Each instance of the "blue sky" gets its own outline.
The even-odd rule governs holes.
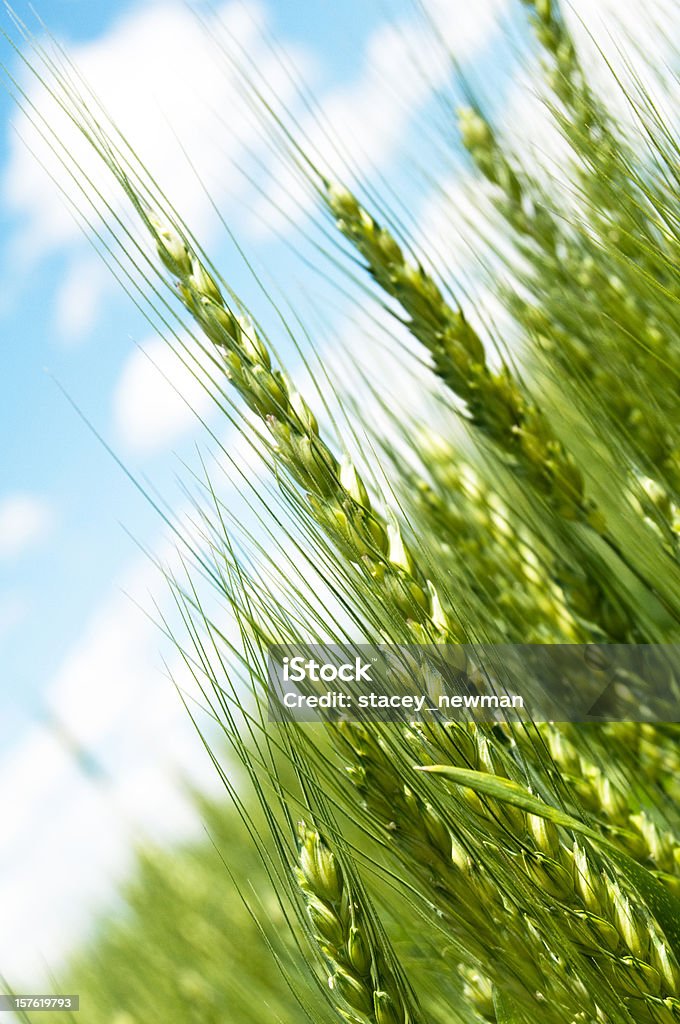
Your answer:
[[[180,832],[192,819],[175,788],[179,773],[193,772],[206,779],[204,759],[161,668],[161,638],[128,597],[160,593],[157,573],[140,552],[138,543],[170,558],[171,547],[157,516],[65,398],[66,393],[139,480],[147,480],[176,507],[185,503],[177,477],[205,435],[139,345],[225,436],[214,409],[180,372],[172,355],[111,277],[67,212],[57,192],[15,134],[27,128],[9,96],[0,90],[0,329],[2,336],[0,399],[0,718],[0,817],[13,825],[0,840],[0,901],[8,927],[0,938],[0,970],[26,973],[57,962],[67,945],[60,915],[80,896],[84,915],[108,879],[122,872],[129,841],[142,828]],[[44,0],[37,9],[52,33],[64,44],[160,176],[171,197],[246,299],[261,303],[253,281],[215,221],[203,191],[181,157],[175,133],[190,146],[203,176],[247,252],[313,323],[325,294],[291,258],[285,242],[299,238],[271,208],[283,204],[299,229],[311,211],[288,200],[295,183],[270,156],[209,40],[187,6],[167,0],[123,3]],[[242,32],[273,82],[278,72],[266,40],[271,34],[300,67],[368,180],[379,170],[398,188],[409,187],[414,150],[423,169],[443,177],[461,205],[460,161],[446,165],[418,139],[420,124],[449,75],[448,64],[428,58],[429,81],[408,78],[404,39],[417,45],[419,28],[408,0],[322,2],[311,0],[244,1],[237,19],[232,4],[216,5],[235,33]],[[514,60],[500,30],[500,17],[513,0],[481,0],[476,4],[426,0],[467,69],[473,67],[497,110],[508,103],[520,125],[540,124],[540,108],[512,95]],[[446,196],[418,191],[421,218],[450,254],[451,270],[463,262],[462,247],[451,246]],[[107,787],[82,775],[62,737],[66,731],[106,769]],[[335,298],[324,344],[356,335]],[[233,165],[260,166],[259,192],[245,185]],[[35,824],[47,815],[54,828],[49,848],[35,842]],[[392,367],[394,395],[406,396],[408,376]],[[13,70],[19,66],[8,45],[0,40],[1,59]],[[202,8],[210,30],[218,31],[215,11]],[[41,907],[40,941],[31,922]],[[228,444],[237,450],[238,438],[227,432]]]
[[[47,678],[67,652],[102,589],[133,551],[133,544],[118,524],[122,522],[143,543],[158,525],[144,503],[69,406],[57,384],[61,384],[97,429],[120,450],[109,412],[112,391],[133,343],[147,336],[149,330],[122,295],[113,291],[105,296],[94,324],[72,336],[58,322],[59,289],[64,287],[65,262],[74,246],[62,246],[31,261],[28,272],[17,263],[12,243],[3,252],[3,278],[10,283],[3,297],[3,400],[0,409],[1,436],[10,439],[3,457],[2,487],[5,494],[35,499],[33,539],[17,540],[18,552],[3,560],[0,608],[15,625],[0,627],[1,658],[11,685],[3,687],[0,742],[7,742],[37,707]],[[41,6],[41,15],[54,34],[73,45],[104,34],[108,25],[125,19],[131,4],[76,3],[48,3]],[[274,17],[289,37],[318,45],[329,42],[328,20],[315,5],[284,4]],[[175,466],[172,454],[161,449],[140,460],[133,451],[120,451],[132,470],[149,470],[155,483],[162,487]],[[358,50],[332,45],[322,65],[326,85],[343,72],[351,74]],[[21,234],[22,218],[5,204],[0,209],[2,238],[14,240]],[[348,4],[342,14],[358,33],[371,30],[365,4]],[[0,116],[5,124],[15,115],[9,96],[0,93]],[[7,163],[7,134],[3,133],[1,157]],[[311,9],[318,14],[305,19]]]

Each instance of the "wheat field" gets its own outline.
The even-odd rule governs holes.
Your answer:
[[[582,27],[556,0],[515,0],[515,18],[525,38],[526,92],[539,105],[559,148],[542,163],[471,85],[462,104],[441,88],[436,117],[424,119],[414,146],[451,152],[470,183],[469,199],[452,215],[440,206],[438,237],[423,236],[414,214],[418,189],[445,187],[414,161],[407,185],[366,183],[352,169],[352,153],[321,150],[292,113],[276,104],[247,54],[230,54],[252,115],[275,151],[281,174],[308,202],[314,245],[305,285],[313,293],[321,274],[373,335],[340,352],[318,343],[315,317],[301,318],[285,303],[286,268],[251,301],[233,291],[233,269],[214,258],[62,53],[27,37],[26,58],[125,203],[125,217],[107,216],[105,254],[131,295],[161,324],[168,343],[259,459],[259,474],[242,482],[253,521],[235,518],[212,471],[186,473],[195,494],[195,529],[176,528],[185,572],[166,574],[176,613],[161,629],[186,670],[178,693],[225,788],[223,801],[193,794],[207,838],[140,852],[116,914],[101,917],[58,981],[62,991],[79,991],[86,1024],[350,1022],[354,1024],[669,1024],[680,1019],[680,759],[676,646],[680,633],[680,333],[680,198],[676,66],[650,68],[650,80],[603,64],[593,77]],[[629,659],[614,678],[618,705],[601,717],[408,715],[395,721],[328,714],[316,722],[270,722],[268,652],[273,645],[359,645],[409,653],[398,671],[415,673],[415,651],[446,651],[472,688],[482,684],[484,651],[522,651],[518,684],[542,644],[566,650],[562,686],[578,683],[573,651]],[[45,123],[37,123],[67,171],[83,184],[82,216],[109,202]],[[476,281],[464,281],[445,254],[465,241],[476,242]],[[438,60],[447,49],[418,1],[413,2]],[[427,662],[428,693],[446,684],[435,656]],[[664,685],[663,711],[649,697],[650,672]],[[653,28],[671,42],[680,11]],[[418,75],[433,56],[415,49],[409,56]]]

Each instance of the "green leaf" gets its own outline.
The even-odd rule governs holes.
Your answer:
[[[445,765],[419,766],[419,770],[441,775],[459,785],[470,788],[481,794],[496,800],[510,804],[528,813],[542,817],[581,835],[607,851],[610,858],[628,879],[649,907],[663,931],[676,956],[680,956],[680,900],[650,871],[622,851],[611,841],[578,819],[546,803],[517,782],[487,773]]]

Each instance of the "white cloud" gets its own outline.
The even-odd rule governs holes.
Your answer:
[[[8,847],[40,810],[44,797],[54,786],[57,781],[67,777],[69,769],[73,770],[68,754],[53,733],[44,726],[36,726],[17,748],[9,752],[0,763],[3,784],[0,791],[6,821],[2,835],[3,848]],[[10,797],[12,804],[11,814],[9,804]]]
[[[43,541],[49,532],[53,521],[53,512],[50,506],[45,500],[34,495],[19,493],[13,493],[0,498],[0,559],[7,559],[19,556],[31,547]]]
[[[169,0],[125,13],[99,40],[67,48],[71,59],[106,112],[180,214],[205,243],[221,228],[212,205],[213,198],[237,218],[247,183],[238,165],[248,165],[248,157],[266,145],[229,59],[242,49],[257,65],[281,104],[293,101],[294,88],[279,56],[267,48],[264,12],[254,0],[228,2],[208,16],[205,28],[184,4]],[[19,113],[9,144],[9,159],[1,182],[5,203],[18,222],[10,250],[14,263],[27,268],[50,253],[65,254],[65,279],[57,303],[61,330],[75,336],[93,325],[91,286],[94,278],[99,294],[102,281],[87,264],[96,260],[68,203],[86,214],[92,226],[128,211],[128,201],[80,132],[44,89],[29,78],[26,84],[35,119],[43,118],[53,132],[46,141],[34,127],[27,113]],[[288,57],[304,69],[305,55],[288,51]],[[62,155],[70,168],[59,163]]]
[[[211,362],[195,342],[186,336],[183,340],[189,352],[178,349],[177,353],[164,339],[156,337],[148,340],[130,354],[119,378],[113,398],[113,415],[118,434],[129,449],[145,454],[151,453],[170,444],[197,425],[197,416],[204,416],[210,412],[213,400],[203,384],[206,372],[215,376],[216,372]]]
[[[507,11],[510,5],[509,0],[478,0],[474,4],[464,0],[425,0],[424,6],[435,24],[442,40],[453,55],[460,61],[466,61],[474,57],[479,50],[489,42],[499,27],[502,17]]]
[[[25,830],[22,845],[14,851],[2,839],[3,871],[0,877],[0,900],[2,904],[4,925],[0,946],[4,972],[17,986],[49,988],[55,972],[60,971],[75,935],[85,930],[94,900],[102,897],[102,876],[108,879],[108,889],[129,861],[130,838],[122,828],[115,809],[93,785],[74,772],[59,777],[60,790],[55,784],[42,802],[30,804],[34,816]],[[10,819],[20,805],[18,796],[2,812]],[[47,775],[55,766],[53,761],[44,760],[38,763]],[[20,777],[7,775],[9,785],[21,781]]]
[[[190,220],[205,221],[209,202],[186,159],[182,159],[178,140],[188,147],[199,174],[211,176],[226,164],[220,139],[216,137],[209,101],[214,101],[214,109],[235,107],[235,85],[218,67],[210,41],[191,12],[172,2],[135,10],[123,17],[101,39],[70,49],[71,58],[102,105],[140,157],[157,174],[173,200],[183,205]],[[24,251],[34,255],[79,241],[79,230],[57,192],[58,185],[81,206],[84,201],[49,145],[37,138],[25,115],[19,116],[17,128],[38,150],[32,155],[17,139],[12,145],[3,188],[11,209],[25,217],[20,239]],[[52,130],[74,162],[90,175],[97,188],[119,209],[124,203],[114,182],[80,133],[40,89],[34,86],[30,91],[37,100],[39,113],[49,120]],[[250,45],[254,32],[256,8],[234,5],[233,13],[224,12],[237,44]],[[252,124],[237,107],[231,126],[231,140],[236,150],[252,132]],[[56,176],[56,184],[51,186],[36,157]]]
[[[50,686],[49,705],[67,725],[70,732],[78,742],[97,743],[120,723],[136,690],[143,692],[149,672],[149,623],[127,594],[120,593],[113,597],[91,620],[78,643],[77,647],[60,668]],[[137,599],[145,598],[150,586],[157,581],[157,571],[148,563],[128,572],[124,584],[127,592]]]
[[[132,599],[153,613],[153,601],[166,602],[168,594],[164,578],[146,559],[129,567],[122,580],[126,593],[117,592],[102,604],[49,685],[42,724],[35,724],[0,761],[0,816],[4,822],[0,840],[0,897],[4,926],[0,934],[0,957],[4,971],[18,981],[36,984],[46,969],[58,970],[96,905],[102,906],[113,883],[123,876],[129,864],[131,844],[142,836],[168,840],[198,827],[196,816],[177,784],[179,777],[191,777],[205,789],[217,784],[217,776],[170,681],[162,671],[158,654],[161,632]],[[168,543],[168,558],[175,549]]]
[[[3,870],[0,876],[0,895],[4,926],[0,938],[0,952],[4,974],[26,987],[49,984],[49,976],[60,971],[78,937],[86,933],[96,907],[101,912],[131,867],[133,844],[141,838],[164,841],[197,833],[201,823],[177,783],[176,766],[181,757],[160,753],[153,730],[156,719],[148,713],[143,717],[147,734],[128,738],[125,764],[112,781],[87,777],[54,731],[37,726],[14,757],[0,765],[3,784],[0,807],[7,826],[0,840]],[[194,741],[183,709],[173,692],[169,693],[176,707],[175,719],[161,718],[168,746],[173,740],[187,758],[187,735]],[[211,770],[195,742],[191,747],[203,770],[200,785],[209,789]],[[151,743],[152,754],[143,754],[144,740]]]
[[[436,89],[442,87],[451,75],[451,52],[463,62],[473,59],[500,28],[500,17],[509,0],[481,0],[474,4],[458,4],[453,12],[449,0],[427,0],[431,16],[449,53],[426,24],[410,20],[399,23],[384,22],[377,27],[367,41],[360,70],[355,80],[318,98],[313,115],[300,119],[298,133],[320,171],[349,185],[386,165],[402,141],[411,120]],[[314,198],[294,167],[283,167],[278,163],[269,180],[264,200],[256,206],[256,217],[267,230],[284,230],[289,218],[297,218],[312,207]]]
[[[428,260],[433,261],[437,268],[446,268],[448,285],[467,277],[472,266],[479,256],[482,240],[488,234],[488,222],[493,210],[484,183],[471,173],[461,172],[440,183],[440,188],[425,203],[418,219],[419,231],[415,243],[419,250],[421,260],[427,265]]]
[[[100,302],[110,285],[110,272],[102,261],[93,259],[89,252],[86,257],[75,259],[67,269],[60,289],[57,295],[55,312],[56,328],[62,338],[69,342],[77,342],[92,329],[97,321]]]

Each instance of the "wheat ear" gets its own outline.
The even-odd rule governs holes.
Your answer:
[[[253,323],[235,315],[229,307],[217,282],[189,245],[173,228],[149,213],[146,220],[153,233],[162,262],[178,282],[181,300],[221,357],[227,377],[251,410],[267,425],[278,458],[305,493],[317,522],[340,551],[353,563],[361,565],[379,585],[382,592],[402,618],[406,635],[418,641],[459,642],[462,634],[401,533],[396,521],[389,522],[372,504],[366,486],[351,461],[339,461],[321,437],[316,419],[301,394],[293,389],[282,372],[272,367],[270,353]]]
[[[409,318],[409,330],[432,354],[434,371],[465,402],[471,421],[521,468],[522,475],[563,519],[586,522],[604,532],[605,526],[601,513],[586,496],[583,477],[573,459],[553,432],[545,416],[525,395],[506,365],[498,373],[489,368],[482,340],[461,311],[448,304],[435,281],[422,267],[409,262],[391,233],[377,223],[348,190],[331,184],[327,189],[327,202],[339,229],[354,245],[366,261],[368,269],[378,284],[401,305]]]
[[[662,831],[644,810],[631,811],[627,795],[610,772],[601,768],[590,758],[586,756],[570,738],[568,727],[563,726],[559,729],[547,724],[541,724],[536,727],[547,744],[550,755],[561,773],[561,780],[575,795],[576,799],[607,828],[609,834],[632,856],[668,874],[680,874],[680,844],[669,828]]]
[[[297,876],[317,943],[330,968],[329,985],[333,993],[351,1012],[351,1019],[369,1024],[416,1024],[420,1018],[407,996],[403,985],[398,983],[381,947],[386,939],[377,940],[369,923],[369,916],[358,893],[354,891],[339,861],[326,840],[315,830],[302,823],[299,827],[299,864]]]
[[[529,255],[535,269],[525,281],[539,301],[535,306],[515,290],[507,290],[506,301],[518,321],[564,371],[573,387],[586,378],[595,393],[606,393],[609,398],[603,411],[638,458],[664,480],[665,489],[657,485],[649,496],[650,514],[661,518],[673,542],[674,505],[665,488],[678,492],[680,485],[680,449],[668,422],[677,399],[675,388],[669,388],[669,368],[680,373],[680,363],[672,326],[660,322],[657,308],[650,309],[638,299],[634,285],[640,271],[620,266],[576,224],[568,232],[559,226],[540,198],[537,185],[512,167],[488,122],[476,111],[466,107],[458,113],[461,137],[477,168],[494,187],[495,206],[519,235],[530,239],[541,249],[541,262]],[[640,378],[647,380],[655,401],[642,402]],[[603,311],[606,315],[607,330],[603,329]]]
[[[541,558],[537,552],[535,536],[513,515],[509,506],[474,467],[459,458],[453,444],[429,431],[421,434],[418,453],[431,478],[431,482],[402,466],[398,467],[411,486],[408,498],[413,508],[412,517],[421,524],[421,533],[434,538],[441,562],[448,556],[467,581],[498,630],[500,623],[507,637],[517,642],[572,642],[589,637],[571,613],[551,568],[551,557],[546,551]],[[488,635],[495,635],[492,624]]]

